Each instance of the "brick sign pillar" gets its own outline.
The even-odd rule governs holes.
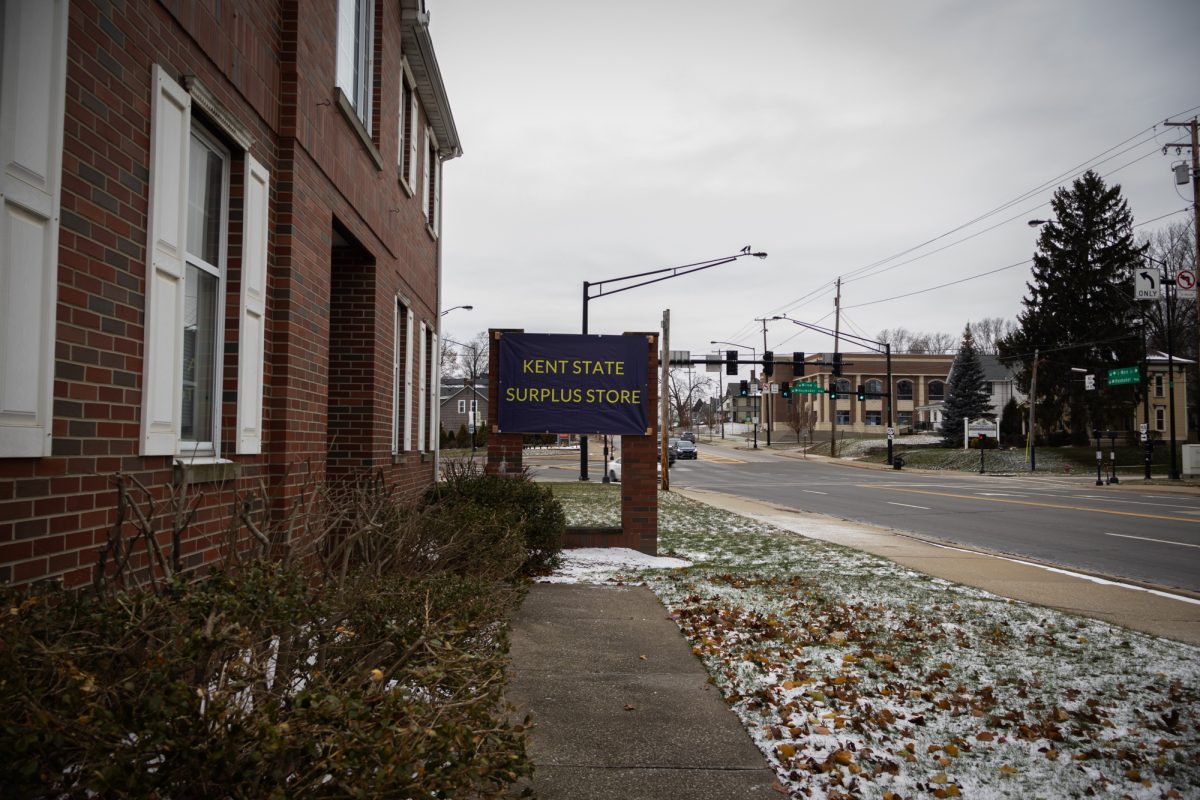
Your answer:
[[[502,334],[508,332],[521,333],[524,329],[489,329],[488,392],[488,408],[491,419],[487,447],[487,459],[485,470],[487,475],[517,476],[523,474],[523,435],[519,433],[499,433],[496,422],[499,405],[499,339]]]
[[[628,547],[650,555],[657,555],[657,494],[659,481],[657,472],[658,426],[658,382],[659,366],[656,333],[628,334],[646,336],[648,365],[647,406],[650,411],[651,429],[647,435],[625,435],[621,436],[622,466],[621,497],[622,501],[622,529],[618,541],[612,541],[612,546]]]

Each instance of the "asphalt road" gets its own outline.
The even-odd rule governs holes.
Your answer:
[[[1068,479],[917,473],[907,471],[869,470],[818,460],[803,460],[769,453],[737,451],[702,447],[700,462],[677,462],[671,473],[672,486],[712,490],[916,534],[920,536],[1054,564],[1081,571],[1200,593],[1200,496],[1095,486]]]

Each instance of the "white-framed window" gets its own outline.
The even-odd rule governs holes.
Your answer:
[[[422,198],[424,215],[429,228],[435,236],[439,233],[440,221],[441,173],[442,166],[439,157],[439,150],[437,141],[432,129],[426,127],[426,144],[423,171],[423,189]]]
[[[181,382],[181,421],[179,437],[181,454],[218,455],[219,447],[220,387],[222,383],[223,329],[228,217],[229,171],[230,153],[198,124],[192,123],[187,177],[188,207],[185,254],[186,262],[184,312],[181,320],[184,352]]]
[[[1154,377],[1154,396],[1160,398],[1165,396],[1164,383],[1165,385],[1164,375],[1160,374],[1156,374]]]
[[[460,414],[466,414],[466,399],[459,399],[457,405],[457,412]]]
[[[413,356],[414,318],[406,302],[397,296],[394,321],[393,383],[393,428],[392,445],[393,453],[412,450],[413,394]]]
[[[1159,407],[1155,409],[1155,430],[1160,431],[1164,431],[1166,426],[1165,420],[1166,414],[1166,408]]]
[[[397,166],[400,181],[410,195],[414,193],[416,184],[416,166],[418,161],[419,105],[414,82],[406,60],[404,61],[401,76],[399,133],[398,160]]]
[[[191,96],[158,65],[154,65],[153,80],[144,357],[140,454],[189,457],[220,457],[222,370],[226,349],[224,327],[227,305],[225,282],[229,225],[230,163],[236,156],[192,116]],[[243,167],[240,186],[243,202],[238,313],[235,447],[239,454],[261,453],[263,370],[269,212],[269,172],[248,153],[241,152]]]
[[[368,134],[372,135],[372,104],[373,98],[375,6],[374,0],[338,0],[336,83],[349,101]]]
[[[883,424],[882,419],[882,411],[867,411],[865,414],[865,424],[872,426],[879,426]]]
[[[429,415],[428,426],[428,439],[426,443],[426,451],[436,451],[440,446],[440,406],[437,400],[440,390],[440,376],[436,367],[439,362],[439,339],[435,329],[431,326],[428,332],[429,341],[427,350],[429,362],[426,368],[430,378],[428,382],[426,403]]]
[[[850,414],[849,410],[836,410],[836,424],[839,425],[845,426],[850,424]]]
[[[40,457],[52,455],[53,394],[58,273],[58,252],[64,122],[68,0],[9,0],[0,4],[0,248],[0,457]]]

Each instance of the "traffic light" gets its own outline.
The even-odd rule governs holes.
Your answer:
[[[792,385],[791,381],[786,381],[781,383],[780,388],[780,393],[783,398],[790,399],[792,392]]]
[[[805,352],[793,352],[793,374],[797,377],[801,377],[805,375]]]
[[[726,350],[726,375],[737,375],[739,370],[738,359],[738,350]]]
[[[866,391],[864,385],[860,384],[857,387],[857,399],[860,401],[866,401]]]
[[[746,380],[741,380],[739,383],[739,394],[741,397],[745,397],[749,396],[749,382]]]
[[[843,355],[839,352],[835,352],[833,355],[833,365],[832,369],[834,377],[841,377],[843,373]]]
[[[839,399],[839,395],[836,381],[831,383],[827,391],[828,396],[831,401],[836,401]]]
[[[763,374],[768,377],[773,376],[773,361],[774,359],[772,351],[764,351],[763,356]]]

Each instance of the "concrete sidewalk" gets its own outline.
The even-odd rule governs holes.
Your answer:
[[[1173,592],[1159,592],[1082,575],[1021,560],[924,540],[911,535],[724,494],[697,490],[676,490],[678,493],[704,503],[757,519],[805,535],[814,535],[812,526],[805,526],[804,520],[816,517],[838,524],[819,526],[821,539],[878,555],[922,573],[991,592],[997,595],[1106,621],[1146,633],[1200,646],[1200,599]]]
[[[528,749],[536,771],[531,784],[540,800],[661,800],[764,800],[781,797],[775,776],[733,712],[726,705],[655,594],[645,587],[537,584],[532,587],[513,625],[507,698],[517,707],[520,718],[530,713],[535,724]]]

